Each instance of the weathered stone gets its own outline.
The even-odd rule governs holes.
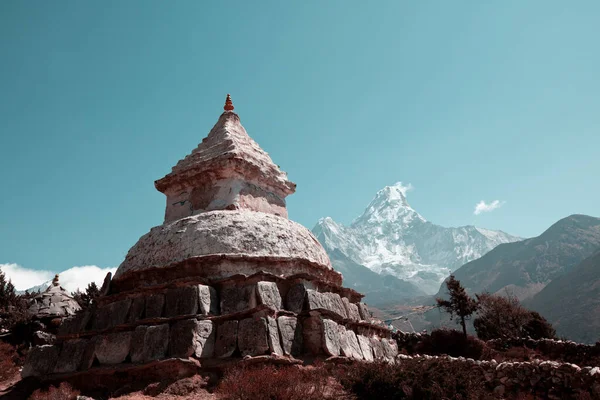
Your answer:
[[[296,317],[281,316],[277,318],[277,322],[280,334],[282,350],[287,355],[299,355],[302,350],[302,327]]]
[[[199,296],[198,286],[190,286],[180,287],[168,290],[166,294],[165,309],[165,317],[173,317],[183,315],[192,315],[197,314],[198,310]]]
[[[363,355],[356,333],[350,329],[349,328],[346,332],[346,339],[348,343],[348,345],[351,349],[351,357],[357,360],[362,360],[364,359]]]
[[[347,318],[346,311],[340,296],[334,293],[321,293],[311,289],[307,289],[306,303],[309,310],[325,310],[340,318]]]
[[[380,339],[375,337],[370,337],[371,347],[373,351],[373,356],[375,360],[383,360],[386,358],[384,349]]]
[[[124,362],[129,353],[131,344],[132,332],[128,331],[129,332],[120,332],[101,336],[96,344],[95,353],[98,360],[101,364],[118,364]]]
[[[145,318],[158,318],[162,317],[165,303],[165,298],[164,294],[154,294],[146,297]]]
[[[53,371],[56,373],[67,373],[76,371],[80,368],[83,355],[88,344],[88,340],[82,339],[76,339],[63,342],[61,351]]]
[[[338,325],[339,335],[340,355],[347,357],[351,357],[352,355],[352,350],[349,345],[348,341],[347,332],[346,328],[342,325]]]
[[[304,347],[310,354],[315,355],[323,353],[323,324],[322,320],[320,316],[311,316],[311,317],[304,319],[302,323],[302,334]]]
[[[366,361],[374,361],[373,352],[370,339],[362,335],[358,334],[357,337],[363,356]]]
[[[220,307],[223,315],[242,311],[256,307],[256,291],[254,285],[248,285],[239,287],[234,286],[230,287],[226,287],[221,290]]]
[[[88,340],[86,347],[84,351],[80,365],[80,370],[87,370],[91,368],[96,358],[95,353],[97,341],[98,342],[100,337],[96,336]]]
[[[214,349],[215,356],[221,358],[231,357],[237,348],[238,334],[238,321],[233,320],[231,321],[226,321],[218,325],[216,332],[216,339]]]
[[[256,284],[257,303],[259,303],[278,310],[282,308],[282,300],[276,282],[271,282],[261,281]]]
[[[52,372],[59,356],[60,348],[58,345],[45,345],[43,346],[35,347],[30,350],[25,364],[21,372],[22,379],[31,376],[42,376]]]
[[[58,332],[59,335],[66,335],[85,331],[91,318],[92,313],[88,308],[87,310],[81,311],[70,317],[63,320]]]
[[[397,344],[395,340],[391,339],[382,338],[381,341],[385,358],[389,360],[394,360],[398,353],[398,348]]]
[[[210,286],[204,285],[198,285],[199,297],[199,313],[206,315],[219,315],[219,304],[218,297],[216,289]]]
[[[266,319],[261,317],[242,319],[239,323],[238,346],[242,356],[250,355],[251,356],[263,355],[269,352],[268,328]]]
[[[361,320],[361,318],[358,307],[357,305],[350,302],[347,298],[343,297],[342,301],[346,310],[347,318],[353,321],[357,321]]]
[[[279,332],[277,322],[274,318],[267,317],[268,329],[268,340],[269,346],[271,353],[274,353],[278,355],[284,355],[283,350],[281,345]]]
[[[326,354],[333,356],[340,356],[340,341],[339,328],[338,324],[333,321],[329,319],[323,319],[323,348]]]
[[[54,344],[56,340],[56,336],[50,333],[42,331],[37,331],[33,333],[32,340],[34,346],[40,346],[45,345]]]
[[[165,357],[169,343],[169,324],[161,324],[163,325],[151,326],[138,326],[133,333],[131,343],[131,361],[135,363],[144,362],[161,359]]]
[[[371,314],[367,307],[364,303],[358,303],[359,315],[360,313],[361,320],[363,320],[367,321],[371,319]]]
[[[48,318],[60,318],[72,316],[81,309],[81,308],[75,299],[59,284],[58,275],[56,275],[50,286],[45,291],[34,296],[29,303],[28,314],[39,319]]]
[[[144,313],[145,309],[145,296],[139,296],[132,299],[132,301],[127,319],[127,323],[133,323],[143,318]]]
[[[293,312],[298,313],[302,312],[305,303],[306,293],[306,288],[303,283],[299,283],[292,286],[288,291],[286,295],[285,304],[286,309]]]
[[[126,299],[118,301],[103,305],[96,310],[93,320],[93,330],[102,330],[126,323],[128,314],[131,304],[131,299]]]
[[[172,357],[183,358],[187,358],[193,355],[199,358],[209,358],[213,356],[215,343],[215,331],[213,321],[203,320],[199,321],[192,319],[179,321],[172,326],[170,334],[170,343],[169,352]]]
[[[100,296],[105,296],[109,294],[112,275],[112,272],[108,272],[103,281],[103,283],[99,291]]]

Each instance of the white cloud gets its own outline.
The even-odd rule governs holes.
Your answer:
[[[412,191],[414,188],[412,184],[410,183],[407,184],[409,185],[405,185],[401,182],[398,182],[392,186],[398,190],[406,197],[406,195],[408,191]]]
[[[70,292],[72,292],[78,289],[83,290],[93,281],[100,286],[103,282],[104,278],[108,272],[115,273],[116,268],[102,268],[93,266],[76,266],[59,273],[59,280],[61,285]],[[56,272],[41,270],[28,269],[17,264],[0,264],[0,268],[12,282],[16,289],[22,291],[42,284],[52,279]]]
[[[474,211],[474,215],[478,215],[484,212],[490,212],[499,208],[505,204],[505,201],[495,200],[489,203],[484,202],[486,201],[481,200],[480,202],[476,204]]]

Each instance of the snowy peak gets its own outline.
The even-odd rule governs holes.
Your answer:
[[[403,185],[401,181],[394,185],[385,187],[379,191],[361,216],[352,223],[352,227],[367,223],[388,222],[398,222],[406,225],[415,221],[426,222],[426,220],[411,207],[408,202],[406,196],[408,191],[412,190],[412,185]]]

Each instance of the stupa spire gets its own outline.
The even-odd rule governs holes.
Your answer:
[[[224,110],[227,111],[233,111],[234,109],[234,107],[229,93],[228,95],[227,93],[226,100],[224,107]]]

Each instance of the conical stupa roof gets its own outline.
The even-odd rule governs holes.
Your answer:
[[[81,309],[81,308],[75,299],[59,284],[58,275],[56,275],[50,286],[43,292],[34,297],[28,310],[29,314],[37,318],[60,317],[64,317],[73,315]]]

